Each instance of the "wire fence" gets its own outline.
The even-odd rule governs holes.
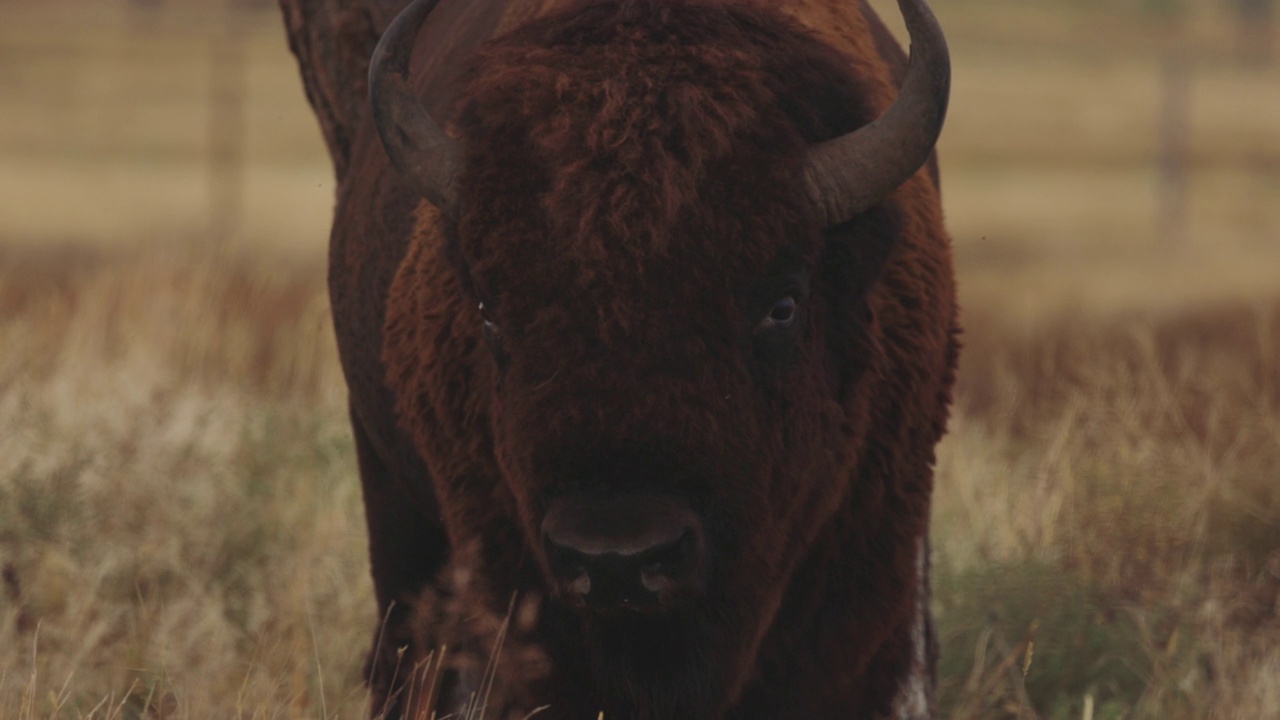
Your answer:
[[[1008,0],[936,1],[937,10],[951,33],[957,68],[953,108],[941,150],[948,170],[949,214],[958,238],[1067,236],[1134,237],[1173,245],[1207,233],[1280,240],[1280,203],[1280,71],[1277,67],[1273,3],[1248,0],[1229,6],[1187,2],[1168,10],[1153,2],[1116,3],[1107,10],[1084,0],[1031,9]],[[333,191],[331,174],[272,0],[150,0],[24,3],[0,2],[9,20],[0,32],[0,54],[17,60],[0,70],[0,188],[14,200],[0,223],[0,241],[93,241],[193,237],[216,243],[244,242],[322,247]]]

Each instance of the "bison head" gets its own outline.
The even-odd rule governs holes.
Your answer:
[[[655,717],[712,717],[740,690],[797,568],[812,561],[842,506],[866,515],[863,544],[876,544],[886,479],[866,472],[865,444],[882,361],[869,291],[913,219],[886,198],[926,163],[942,123],[949,75],[942,35],[923,1],[901,0],[915,47],[904,90],[888,112],[875,121],[888,81],[855,72],[857,65],[775,11],[719,3],[595,2],[527,24],[484,48],[465,79],[455,141],[429,118],[403,78],[415,32],[435,2],[418,0],[396,21],[377,50],[370,79],[376,115],[391,161],[445,216],[447,257],[466,306],[455,303],[456,344],[467,361],[475,412],[484,415],[493,468],[520,532],[563,616],[558,643],[582,647],[604,698],[644,693]]]

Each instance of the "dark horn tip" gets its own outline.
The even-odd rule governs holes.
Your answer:
[[[415,0],[392,21],[370,57],[369,90],[374,119],[385,150],[394,167],[429,201],[450,218],[457,218],[457,200],[454,185],[460,162],[461,148],[428,114],[408,82],[409,65],[418,32],[440,0]]]
[[[906,181],[927,162],[940,134],[949,102],[951,68],[948,48],[941,27],[925,0],[898,0],[911,40],[910,57],[906,76],[897,99],[883,115],[857,131],[810,147],[804,179],[817,212],[827,227],[843,223],[877,203]]]

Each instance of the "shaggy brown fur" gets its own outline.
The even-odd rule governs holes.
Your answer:
[[[466,150],[459,221],[445,224],[394,176],[367,120],[358,130],[335,221],[331,278],[335,321],[351,392],[378,600],[387,618],[369,668],[376,710],[407,711],[407,668],[445,643],[455,659],[444,697],[466,690],[515,596],[528,611],[510,632],[489,712],[512,718],[549,704],[539,718],[680,718],[874,718],[894,713],[924,634],[921,577],[935,446],[943,431],[957,351],[953,273],[934,174],[920,172],[868,213],[832,230],[818,227],[798,179],[805,147],[864,125],[891,105],[904,58],[865,4],[802,0],[770,6],[724,0],[613,0],[572,5],[520,27],[485,46],[463,83],[456,128]],[[539,528],[550,497],[597,486],[601,478],[679,495],[703,518],[708,534],[708,590],[691,605],[660,617],[584,618],[550,600]],[[801,296],[799,331],[788,340],[753,341],[752,329],[785,292]],[[490,349],[481,334],[480,301],[502,329],[502,348]]]

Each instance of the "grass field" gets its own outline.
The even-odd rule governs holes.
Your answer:
[[[969,2],[937,2],[956,54],[955,102],[943,148],[946,202],[960,266],[967,342],[951,431],[941,448],[934,516],[936,607],[943,633],[942,696],[947,718],[1223,720],[1280,716],[1280,65],[1238,65],[1231,56],[1230,23],[1200,6],[1187,30],[1149,24],[1135,4]],[[247,22],[244,214],[229,242],[215,246],[209,227],[206,64],[216,30],[195,10],[140,21],[112,6],[5,4],[0,33],[0,512],[0,718],[357,718],[366,711],[359,669],[374,622],[360,496],[323,283],[323,248],[332,193],[325,157],[273,16]],[[1158,235],[1155,159],[1161,54],[1180,41],[1194,52],[1186,238],[1176,246]]]

